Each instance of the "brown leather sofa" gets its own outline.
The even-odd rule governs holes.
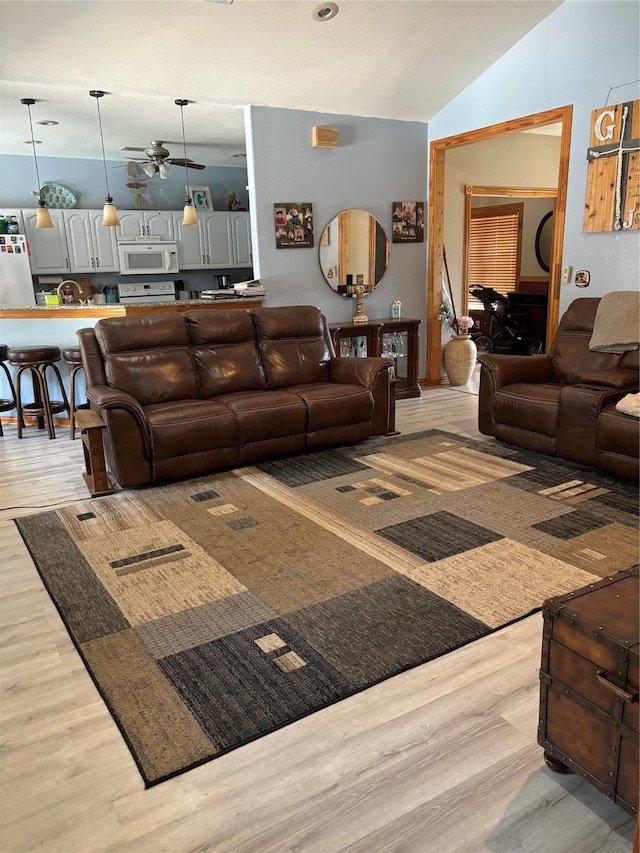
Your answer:
[[[556,336],[548,354],[537,356],[514,356],[487,354],[480,356],[481,368],[479,402],[479,429],[483,434],[495,436],[498,440],[537,452],[600,468],[621,478],[636,479],[639,473],[639,424],[637,419],[616,410],[615,403],[640,387],[638,349],[619,354],[589,351],[589,347],[599,298],[580,298],[571,303],[561,320]]]
[[[389,360],[381,358],[336,358],[324,316],[313,306],[244,310],[192,310],[187,312],[101,319],[95,327],[78,330],[89,401],[105,422],[105,453],[111,473],[123,488],[183,478],[248,464],[264,459],[338,444],[356,442],[388,431],[390,399]]]

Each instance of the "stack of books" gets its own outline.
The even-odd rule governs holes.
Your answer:
[[[245,281],[234,284],[234,290],[236,294],[241,297],[267,296],[266,290],[259,280],[252,280],[250,281]]]

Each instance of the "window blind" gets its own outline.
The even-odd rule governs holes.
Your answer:
[[[505,295],[516,290],[519,279],[523,204],[517,204],[472,208],[469,227],[468,264],[468,288],[478,285],[492,288]]]

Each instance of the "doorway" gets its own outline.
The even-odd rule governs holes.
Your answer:
[[[442,378],[441,326],[438,317],[442,296],[444,240],[444,219],[445,155],[448,150],[490,139],[500,135],[516,133],[558,123],[562,125],[561,136],[555,214],[553,220],[552,252],[549,265],[549,293],[547,313],[547,348],[553,339],[558,326],[561,272],[572,112],[570,105],[435,141],[430,146],[429,227],[427,313],[427,348],[426,381],[428,385],[440,385]]]

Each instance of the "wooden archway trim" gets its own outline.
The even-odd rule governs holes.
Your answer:
[[[482,141],[504,134],[518,132],[560,122],[562,126],[552,252],[549,277],[549,297],[547,319],[547,346],[551,342],[557,329],[559,313],[562,251],[563,247],[572,116],[573,108],[570,105],[497,124],[434,141],[430,144],[429,169],[429,223],[427,305],[426,327],[427,331],[427,348],[426,381],[428,385],[441,385],[441,326],[437,318],[442,298],[444,223],[445,154],[447,150]]]

